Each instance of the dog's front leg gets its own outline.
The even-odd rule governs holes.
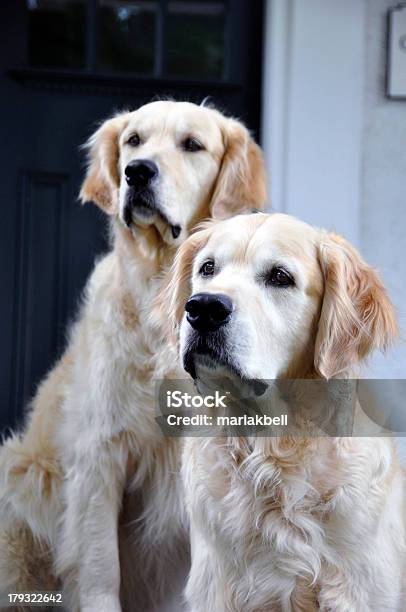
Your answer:
[[[225,612],[232,609],[231,603],[227,599],[229,587],[224,577],[224,573],[219,560],[214,549],[206,543],[204,538],[194,524],[192,519],[190,529],[192,563],[185,591],[185,596],[188,606],[188,612],[207,612],[207,610],[212,610],[218,612]]]
[[[122,498],[127,460],[127,455],[119,442],[109,441],[92,446],[80,452],[75,451],[75,459],[67,472],[65,488],[65,499],[66,507],[63,516],[58,561],[58,569],[63,577],[71,609],[78,609],[82,612],[120,612],[119,590],[120,586],[120,572],[118,542],[118,517]]]

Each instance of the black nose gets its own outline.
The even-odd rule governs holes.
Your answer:
[[[199,293],[191,297],[185,305],[185,309],[187,313],[187,320],[193,328],[200,332],[206,332],[215,331],[227,323],[230,318],[233,309],[233,305],[231,301],[227,296],[220,294]]]
[[[128,185],[142,187],[147,186],[158,174],[158,167],[152,160],[133,160],[126,166],[125,171],[126,180]]]

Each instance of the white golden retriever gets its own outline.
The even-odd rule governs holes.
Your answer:
[[[399,464],[391,437],[234,436],[221,437],[193,437],[186,439],[183,460],[184,483],[191,529],[192,567],[185,595],[193,612],[325,611],[336,612],[406,611],[406,522],[405,475]],[[195,378],[198,387],[213,387],[213,378],[231,376],[240,386],[253,385],[253,392],[261,395],[284,379],[328,379],[353,377],[361,361],[375,348],[385,348],[397,334],[393,308],[376,273],[343,238],[309,226],[289,216],[258,214],[213,223],[187,240],[179,250],[170,282],[163,295],[166,306],[170,303],[174,326],[180,327],[180,353],[186,370]]]
[[[94,611],[147,610],[152,600],[143,598],[150,585],[151,597],[157,599],[162,576],[153,581],[157,557],[161,560],[169,577],[177,542],[184,543],[182,507],[177,497],[179,452],[177,442],[163,437],[155,422],[154,379],[170,375],[176,369],[176,356],[148,319],[151,304],[161,286],[163,274],[173,260],[174,254],[195,223],[207,217],[226,217],[248,206],[262,207],[265,201],[264,166],[260,150],[242,124],[213,109],[182,102],[158,101],[106,121],[89,140],[89,168],[80,194],[82,202],[95,201],[111,218],[112,250],[97,264],[89,280],[80,314],[72,329],[66,353],[37,390],[24,431],[6,440],[0,454],[0,592],[57,587],[56,576],[63,578],[68,610]]]

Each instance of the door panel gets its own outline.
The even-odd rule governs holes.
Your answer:
[[[21,178],[22,189],[17,218],[18,239],[17,243],[15,269],[16,273],[14,298],[15,304],[13,325],[15,341],[15,349],[13,365],[12,395],[16,406],[22,405],[34,392],[34,384],[43,377],[55,357],[59,346],[63,338],[61,332],[66,319],[67,266],[68,246],[66,227],[68,215],[67,176],[49,173],[26,173]]]

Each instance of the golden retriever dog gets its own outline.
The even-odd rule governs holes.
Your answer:
[[[155,422],[154,379],[170,376],[176,368],[177,357],[149,319],[150,308],[178,248],[198,221],[208,217],[227,217],[248,206],[262,207],[265,202],[264,166],[260,150],[242,124],[211,108],[183,102],[157,101],[130,112],[120,114],[102,124],[88,142],[89,166],[80,194],[82,202],[95,201],[110,218],[112,250],[97,263],[89,279],[80,313],[70,332],[70,340],[63,356],[40,386],[29,411],[24,431],[7,439],[0,452],[0,591],[28,590],[55,586],[52,575],[64,578],[65,604],[69,610],[93,611],[147,610],[151,602],[142,602],[142,597],[150,587],[152,598],[159,595],[160,578],[154,583],[150,575],[157,573],[154,560],[170,561],[163,573],[169,576],[175,553],[172,549],[183,536],[183,511],[177,495],[179,453],[176,441],[164,438]]]
[[[405,474],[399,464],[392,437],[308,436],[276,435],[204,436],[186,438],[182,468],[191,533],[192,567],[185,592],[192,612],[257,612],[261,611],[398,612],[406,610],[406,507]],[[179,250],[170,281],[163,294],[167,312],[169,303],[172,323],[179,331],[180,354],[185,368],[194,377],[198,389],[214,389],[214,383],[229,376],[235,385],[251,388],[259,404],[283,382],[351,380],[360,364],[374,348],[385,349],[397,334],[394,310],[377,275],[343,237],[310,226],[287,215],[259,213],[212,223],[189,238]]]

